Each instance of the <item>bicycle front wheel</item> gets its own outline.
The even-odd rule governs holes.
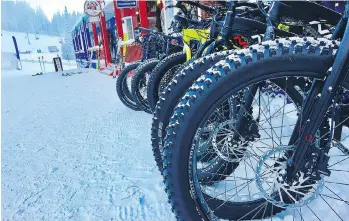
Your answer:
[[[285,164],[286,153],[293,150],[287,145],[298,118],[306,92],[309,91],[311,81],[315,79],[323,80],[333,61],[338,44],[325,39],[301,38],[293,38],[268,41],[233,54],[218,63],[195,82],[186,93],[175,109],[170,121],[165,140],[164,155],[164,177],[171,204],[177,216],[184,220],[243,220],[266,219],[284,211],[296,220],[327,220],[331,210],[331,220],[345,220],[349,193],[345,187],[348,183],[349,177],[343,175],[343,171],[349,171],[349,166],[345,164],[349,157],[335,148],[330,153],[331,165],[335,165],[332,175],[327,179],[308,183],[298,182],[297,186],[291,188],[294,192],[273,186],[277,175]],[[220,182],[209,186],[199,180],[199,164],[197,160],[198,146],[198,136],[211,127],[211,144],[213,151],[224,160],[240,164],[232,173]],[[328,117],[325,118],[315,138],[319,149],[330,144]],[[228,104],[232,107],[230,117],[214,125],[208,121],[222,106]],[[243,131],[238,131],[234,117],[239,109],[248,120]],[[256,88],[249,110],[244,109],[243,94],[251,88]],[[231,105],[234,100],[241,100],[237,106]],[[338,198],[338,191],[343,192]]]

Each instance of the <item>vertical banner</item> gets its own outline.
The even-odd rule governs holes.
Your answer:
[[[87,32],[86,33],[87,35],[88,47],[92,47],[92,43],[91,38],[89,27],[87,25]]]
[[[13,35],[12,37],[14,44],[16,52],[16,56],[19,61],[20,59],[20,57],[17,43],[16,39]]]
[[[14,44],[16,52],[16,58],[19,60],[20,64],[20,69],[22,69],[21,60],[20,61],[20,56],[17,43],[16,39],[13,35],[12,37]]]

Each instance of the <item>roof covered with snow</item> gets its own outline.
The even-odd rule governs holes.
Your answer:
[[[83,22],[84,21],[88,20],[89,18],[90,17],[86,14],[83,14],[77,21],[74,26],[73,25],[72,31],[76,30]]]

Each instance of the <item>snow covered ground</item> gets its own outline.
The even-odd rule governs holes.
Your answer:
[[[127,108],[118,100],[115,90],[115,79],[91,70],[81,74],[64,77],[59,73],[53,72],[38,76],[30,76],[40,70],[39,63],[23,62],[23,70],[2,71],[2,196],[2,220],[63,220],[92,221],[96,220],[131,221],[170,221],[175,220],[169,206],[160,174],[157,169],[151,152],[150,136],[151,116],[143,112],[136,112]],[[335,198],[339,195],[348,203],[349,197],[346,186],[338,188],[334,182],[326,185],[333,187],[334,192],[323,192],[328,198],[329,205],[335,205],[338,214],[348,217],[347,203],[340,204]],[[319,198],[311,204],[319,216],[329,220],[340,220],[332,210]],[[269,220],[280,221],[303,220],[295,211],[288,210]],[[346,169],[339,164],[332,169],[339,170],[333,172],[336,182],[347,183],[349,175],[340,171]],[[319,220],[309,209],[304,208],[303,215],[306,221]],[[53,71],[53,64],[45,66],[47,71]],[[344,137],[349,136],[349,131],[346,127]],[[76,66],[64,66],[65,71]],[[277,108],[281,101],[271,107]],[[348,157],[337,154],[337,157]],[[349,144],[346,138],[345,145]],[[293,116],[288,114],[288,118]]]
[[[45,66],[44,68],[42,63],[42,70],[39,62],[22,62],[22,70],[1,70],[1,73],[2,77],[9,76],[20,76],[27,75],[31,76],[33,74],[40,72],[45,69],[47,73],[56,71],[55,70],[54,65],[52,62],[45,62]],[[63,69],[64,71],[69,70],[76,69],[77,67],[75,62],[71,62],[70,64],[66,63],[63,64]]]
[[[57,73],[48,73],[42,76],[30,76],[37,70],[33,63],[24,63],[24,71],[2,71],[2,220],[88,220],[167,221],[175,220],[167,201],[167,196],[163,189],[162,179],[153,159],[150,142],[150,132],[151,116],[143,112],[136,112],[127,108],[118,100],[115,90],[115,79],[92,71],[65,77]]]

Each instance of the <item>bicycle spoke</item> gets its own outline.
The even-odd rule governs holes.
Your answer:
[[[349,205],[349,201],[347,201],[331,196],[329,196],[325,194],[319,194],[322,196],[337,200],[345,203]]]
[[[333,164],[327,167],[330,168],[331,168],[331,167],[340,163],[348,159],[349,159],[349,157],[346,158]]]
[[[328,169],[332,171],[343,172],[349,172],[349,170],[345,170],[333,169]]]
[[[326,183],[328,183],[340,185],[348,185],[349,187],[349,184],[345,183],[334,182],[330,181],[326,181]]]
[[[339,215],[332,207],[323,197],[322,195],[319,195],[323,200],[330,208],[337,216],[339,218],[343,221],[344,221]]]
[[[311,208],[307,205],[306,205],[308,209],[312,212],[319,221],[321,221],[321,220]]]

